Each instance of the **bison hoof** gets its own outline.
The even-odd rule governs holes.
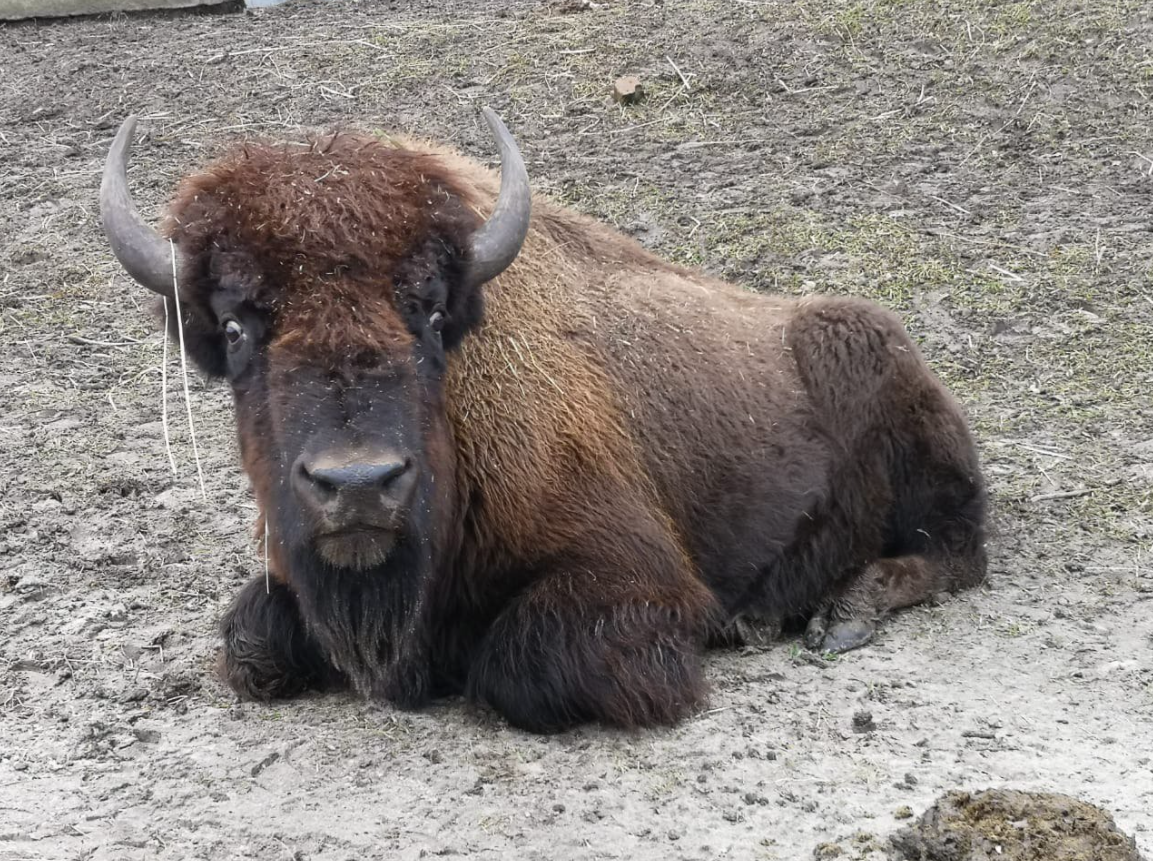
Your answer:
[[[809,621],[804,636],[805,647],[813,651],[840,654],[860,647],[870,642],[876,631],[876,623],[866,619],[851,619],[840,621],[831,621],[828,612],[818,612]]]
[[[850,620],[836,623],[830,627],[824,638],[821,646],[822,651],[839,654],[861,647],[871,641],[876,631],[876,626],[874,622],[866,620]]]

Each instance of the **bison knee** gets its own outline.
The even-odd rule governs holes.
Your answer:
[[[842,424],[848,415],[862,422],[879,408],[878,397],[897,375],[920,372],[921,358],[897,316],[865,300],[853,298],[824,298],[809,301],[801,308],[790,325],[788,341],[807,391],[827,416]]]
[[[293,596],[286,586],[276,583],[267,588],[263,578],[250,581],[236,598],[223,618],[220,627],[224,645],[219,667],[220,676],[240,697],[263,701],[294,696],[310,688],[325,687],[337,681],[337,674],[323,658],[317,645],[307,636]]]
[[[584,722],[599,721],[626,728],[673,723],[686,715],[704,696],[699,638],[675,612],[648,605],[611,608],[599,613],[556,610],[541,612],[529,600],[506,611],[489,630],[469,677],[470,698],[489,704],[517,728],[540,733],[558,732]]]

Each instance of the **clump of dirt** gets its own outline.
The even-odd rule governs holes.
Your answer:
[[[1100,808],[1067,795],[1006,790],[989,790],[977,793],[955,791],[945,794],[913,825],[891,836],[892,846],[899,854],[894,857],[911,861],[1103,861],[1143,861],[1133,839],[1120,831],[1109,814]]]

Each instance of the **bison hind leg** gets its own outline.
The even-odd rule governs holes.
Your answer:
[[[872,639],[880,622],[893,611],[934,600],[940,595],[976,585],[984,579],[986,563],[984,550],[982,546],[971,554],[946,556],[916,555],[879,559],[846,583],[832,596],[823,601],[809,621],[804,636],[805,645],[810,649],[832,653],[842,653],[865,645]]]
[[[325,660],[318,645],[307,633],[294,597],[286,585],[276,582],[267,585],[262,577],[249,581],[233,602],[220,623],[224,646],[218,667],[219,675],[241,698],[262,701],[294,697],[309,689],[321,689],[337,685],[341,680],[339,673]]]

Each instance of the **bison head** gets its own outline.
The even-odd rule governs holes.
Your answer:
[[[298,569],[328,575],[419,569],[435,562],[445,538],[438,530],[456,505],[453,445],[442,398],[447,357],[482,317],[481,285],[512,264],[528,232],[530,195],[525,168],[515,142],[499,118],[487,108],[483,113],[500,147],[502,178],[495,209],[484,221],[474,191],[464,187],[440,154],[355,134],[340,134],[291,145],[245,144],[181,183],[162,235],[143,223],[127,191],[126,166],[135,118],[125,121],[107,159],[101,192],[103,226],[116,256],[133,279],[164,297],[182,328],[188,354],[209,375],[226,377],[233,389],[242,455],[271,533],[273,561],[291,581]]]

